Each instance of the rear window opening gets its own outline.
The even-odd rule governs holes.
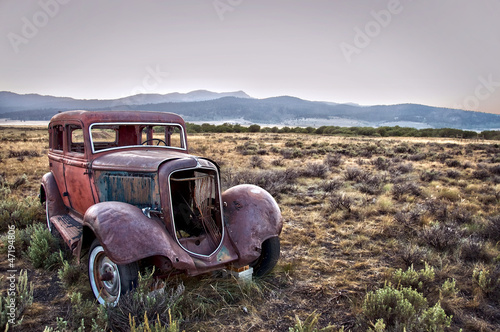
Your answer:
[[[223,230],[220,203],[218,193],[217,173],[212,170],[200,170],[186,170],[173,173],[170,179],[170,184],[172,196],[172,210],[176,237],[179,243],[185,250],[202,255],[211,255],[218,247],[222,239]]]

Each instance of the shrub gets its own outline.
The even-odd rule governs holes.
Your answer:
[[[413,171],[413,164],[411,163],[400,163],[400,164],[392,166],[389,170],[390,173],[394,176],[400,176],[400,175],[409,173]]]
[[[31,241],[31,236],[34,231],[33,225],[28,225],[25,229],[16,229],[15,232],[14,244],[16,251],[25,253],[27,250]],[[8,246],[8,233],[6,233],[0,237],[0,241],[4,246],[0,245],[0,253],[4,253],[7,258]]]
[[[490,173],[484,168],[480,168],[476,170],[472,173],[473,177],[479,180],[483,180],[483,181],[489,178],[490,177]]]
[[[496,166],[491,166],[489,169],[490,173],[496,175],[500,175],[500,165],[494,165]]]
[[[105,306],[96,305],[96,301],[94,300],[83,299],[80,292],[69,293],[71,308],[65,320],[61,318],[57,318],[58,331],[85,331],[85,321],[87,321],[91,327],[91,332],[102,332],[109,331],[107,310]]]
[[[449,213],[449,203],[447,203],[441,200],[435,199],[430,199],[425,201],[424,206],[426,210],[433,214],[435,219],[438,221],[444,222],[447,221]]]
[[[26,174],[24,174],[20,177],[19,177],[10,185],[11,189],[16,189],[22,186],[27,183],[28,183],[28,179]]]
[[[434,181],[439,179],[441,175],[440,172],[438,172],[433,170],[429,171],[425,170],[420,173],[420,180],[425,182],[429,182]]]
[[[500,241],[500,215],[495,215],[497,216],[492,216],[488,218],[488,224],[485,230],[486,237],[487,237],[496,242],[496,241]]]
[[[375,175],[369,175],[367,176],[366,176],[365,180],[360,183],[358,187],[361,192],[374,195],[380,193],[381,191],[381,184],[382,180],[379,176]]]
[[[67,260],[64,259],[60,251],[60,257],[61,267],[58,271],[58,276],[64,288],[68,288],[74,285],[80,281],[81,277],[84,275],[82,270],[79,265],[70,264]]]
[[[480,260],[487,260],[490,258],[485,254],[484,247],[485,245],[483,240],[482,240],[477,237],[471,236],[467,238],[462,240],[460,246],[460,257],[462,260],[470,262]]]
[[[272,160],[271,164],[274,166],[281,167],[285,166],[285,163],[283,159],[280,158]]]
[[[461,175],[461,173],[459,171],[455,170],[447,170],[446,173],[447,177],[451,178],[452,179],[456,179],[460,177]]]
[[[329,198],[331,208],[334,210],[341,209],[348,210],[346,211],[351,212],[351,207],[354,203],[354,199],[344,193],[340,194],[334,194]]]
[[[9,290],[5,297],[3,294],[0,298],[0,328],[6,331],[9,330],[6,327],[9,321],[13,321],[17,324],[20,324],[19,318],[27,307],[31,306],[33,299],[33,288],[32,283],[28,283],[27,270],[21,270],[17,279],[17,283],[13,283],[7,277],[7,281],[9,284]],[[15,292],[13,289],[13,284],[15,284]],[[12,305],[14,302],[14,307],[12,312]],[[10,314],[13,313],[13,316]]]
[[[390,284],[382,288],[368,293],[365,298],[362,308],[362,320],[367,326],[369,322],[379,321],[382,319],[387,331],[444,331],[444,328],[451,326],[451,317],[446,315],[438,302],[435,306],[429,308],[427,301],[422,294],[411,288],[402,287],[394,288]]]
[[[28,255],[34,267],[38,268],[42,267],[46,269],[49,269],[57,265],[59,262],[60,255],[59,250],[59,242],[43,224],[36,224],[34,227],[34,231],[31,237],[31,244],[28,248]]]
[[[460,232],[456,230],[453,226],[446,225],[441,223],[436,223],[431,226],[424,229],[421,233],[421,237],[430,245],[438,250],[442,251],[450,249],[455,249],[461,236]]]
[[[442,188],[438,193],[438,197],[454,202],[459,201],[461,198],[461,194],[459,190],[455,188]]]
[[[150,323],[146,314],[144,316],[144,321],[137,326],[136,325],[135,317],[129,317],[130,332],[176,332],[180,331],[177,320],[172,321],[171,313],[169,308],[169,323],[164,325],[162,323],[158,314],[157,318],[154,322]]]
[[[447,279],[443,284],[439,292],[440,292],[440,299],[448,298],[452,298],[457,296],[459,291],[456,286],[456,280],[454,279]]]
[[[401,198],[406,194],[410,194],[416,196],[420,196],[422,192],[420,187],[414,182],[400,182],[402,183],[397,183],[393,185],[392,190],[393,197],[396,199],[400,199]]]
[[[264,162],[263,158],[255,155],[250,158],[250,167],[255,168],[263,168]]]
[[[412,264],[405,272],[401,269],[394,271],[391,278],[393,283],[399,286],[406,287],[411,287],[421,289],[423,289],[424,284],[434,281],[435,275],[434,268],[430,266],[425,261],[425,268],[418,271],[415,271]]]
[[[462,206],[458,206],[454,208],[449,212],[449,220],[450,220],[459,224],[469,224],[473,223],[473,214],[465,208]]]
[[[420,224],[422,215],[424,214],[425,210],[422,206],[418,206],[413,209],[409,211],[406,212],[402,211],[398,211],[395,215],[394,217],[396,221],[402,224],[411,228],[413,226]]]
[[[328,326],[324,328],[319,329],[316,327],[318,323],[318,320],[320,315],[315,313],[310,314],[305,320],[306,321],[301,321],[300,319],[296,314],[295,318],[295,322],[296,322],[294,326],[289,328],[289,332],[324,332],[335,331],[334,327],[332,326]],[[340,330],[343,331],[343,329]]]
[[[495,288],[499,281],[498,279],[492,278],[491,273],[489,269],[481,266],[476,266],[473,271],[472,277],[475,284],[476,288],[485,295],[490,294]]]
[[[320,186],[321,189],[326,192],[333,192],[343,187],[344,186],[344,182],[341,178],[337,177],[329,181],[323,182]]]
[[[390,166],[391,164],[389,160],[382,158],[384,157],[379,157],[374,160],[371,161],[372,165],[373,165],[379,170],[387,170]]]
[[[403,246],[400,253],[400,257],[401,259],[405,264],[407,268],[413,266],[421,266],[427,254],[427,250],[417,245],[406,245],[408,246]]]
[[[17,151],[9,150],[7,159],[8,158],[14,158],[35,157],[39,157],[40,155],[37,151],[27,150],[23,150]]]
[[[285,159],[293,159],[302,157],[303,155],[302,151],[299,149],[295,148],[293,149],[282,149],[280,152]]]
[[[178,303],[185,289],[181,282],[176,288],[169,289],[165,283],[160,287],[153,277],[153,271],[139,276],[138,288],[121,296],[117,306],[113,307],[108,307],[107,312],[109,327],[113,330],[128,330],[128,328],[133,326],[137,331],[141,330],[151,322],[157,327],[177,327],[178,321],[172,321],[171,311]],[[177,331],[177,329],[172,330],[170,329],[157,329],[157,331]],[[152,292],[151,293],[151,289],[156,289]],[[139,324],[137,327],[136,322]]]
[[[301,171],[301,175],[307,177],[313,177],[324,178],[328,172],[328,168],[322,163],[315,163],[311,162],[306,164],[305,168]]]
[[[420,153],[416,154],[408,156],[408,160],[413,161],[418,161],[425,160],[427,157],[428,156],[424,153]]]
[[[459,161],[454,159],[449,159],[451,160],[446,160],[445,164],[449,167],[461,167],[462,165]]]
[[[367,172],[357,167],[348,167],[344,176],[346,180],[351,181],[360,182],[365,180],[369,175]]]
[[[27,197],[23,199],[18,199],[7,197],[4,199],[0,200],[0,232],[6,231],[8,225],[15,225],[17,229],[22,228],[39,220],[43,219],[45,214],[37,198],[33,197]]]
[[[235,172],[228,168],[223,174],[223,184],[226,189],[239,184],[253,184],[261,187],[267,191],[273,196],[277,197],[285,193],[291,192],[295,190],[295,181],[298,177],[298,173],[295,169],[277,170],[265,170],[251,171],[243,170],[245,171]]]
[[[253,155],[257,153],[258,148],[259,148],[257,144],[256,144],[252,142],[248,141],[241,145],[236,146],[236,151],[243,155]]]
[[[342,160],[342,155],[338,153],[334,154],[329,154],[331,153],[327,154],[323,162],[326,166],[330,168],[337,167],[341,165],[343,161]]]

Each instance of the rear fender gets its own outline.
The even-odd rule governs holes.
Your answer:
[[[190,270],[194,268],[194,263],[187,253],[181,249],[168,233],[163,225],[157,221],[148,217],[138,208],[130,204],[119,202],[103,202],[91,206],[85,213],[83,222],[85,226],[90,228],[98,239],[110,259],[117,264],[126,264],[156,255],[164,256],[170,259],[174,268],[181,270]]]
[[[262,243],[269,238],[278,236],[281,232],[283,224],[280,209],[273,197],[266,191],[258,186],[245,184],[233,187],[225,191],[222,195],[222,199],[224,203],[224,217],[228,234],[238,251],[240,257],[239,264],[244,265],[249,264],[260,256]]]
[[[64,204],[54,176],[50,171],[43,176],[41,181],[40,196],[40,203],[46,202],[46,207],[48,215],[51,216],[66,214],[67,213],[67,209]]]

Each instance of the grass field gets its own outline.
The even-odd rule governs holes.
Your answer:
[[[350,138],[301,134],[235,133],[229,134],[196,134],[188,138],[191,153],[211,158],[220,164],[225,188],[241,183],[252,183],[263,187],[275,197],[282,210],[284,225],[281,241],[281,258],[272,275],[244,286],[233,279],[212,274],[193,278],[174,277],[163,285],[168,294],[170,316],[162,314],[159,323],[153,323],[154,315],[148,321],[162,331],[211,331],[341,331],[460,331],[500,331],[500,141],[479,142],[437,139]],[[44,238],[45,213],[37,198],[41,176],[48,171],[46,128],[0,127],[0,215],[1,250],[0,273],[3,305],[0,323],[5,324],[7,293],[9,286],[9,227],[15,226],[15,270],[27,270],[28,285],[16,291],[27,295],[15,303],[26,304],[18,317],[25,316],[15,331],[43,331],[46,325],[54,331],[76,330],[84,324],[87,331],[121,330],[133,324],[113,310],[99,310],[92,298],[86,275],[85,258],[79,267],[66,251],[59,254],[57,241]],[[131,315],[137,324],[136,331],[145,331],[143,314]],[[41,246],[56,254],[45,257]],[[33,293],[30,301],[29,282]]]

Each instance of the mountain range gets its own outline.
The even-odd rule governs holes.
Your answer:
[[[101,100],[97,99],[76,99],[65,97],[44,96],[36,94],[18,94],[6,91],[0,92],[0,118],[8,118],[14,120],[49,120],[55,113],[75,109],[98,110],[139,110],[172,112],[182,115],[186,121],[200,123],[204,122],[219,123],[227,122],[232,123],[271,125],[306,126],[318,127],[323,125],[332,126],[368,126],[372,127],[387,126],[398,126],[421,128],[452,128],[472,130],[500,130],[500,115],[494,114],[435,107],[417,104],[408,104],[365,106],[303,100],[295,97],[285,96],[260,99],[252,98],[243,91],[217,93],[204,90],[198,90],[186,93],[152,94],[142,94],[116,99]]]

